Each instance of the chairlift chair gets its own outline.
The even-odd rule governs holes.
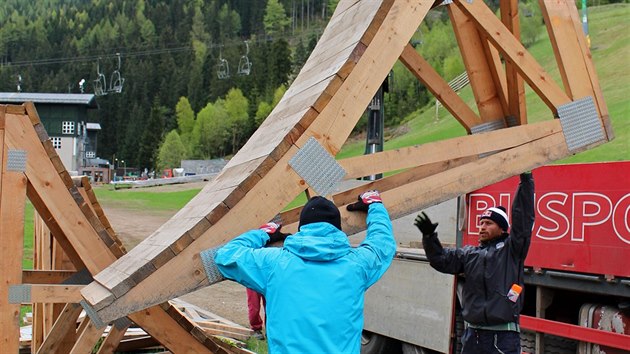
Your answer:
[[[121,64],[121,57],[120,53],[117,53],[118,61],[118,66],[116,70],[114,70],[111,76],[109,92],[117,93],[121,93],[123,88],[124,81],[125,79],[121,76],[120,72]]]
[[[251,71],[251,68],[252,64],[249,59],[248,57],[249,49],[248,43],[249,42],[245,41],[244,42],[246,46],[246,53],[240,59],[237,73],[240,75],[249,75]]]
[[[229,65],[227,60],[223,58],[222,57],[222,53],[220,52],[219,62],[217,66],[217,75],[219,79],[226,79],[230,77]]]
[[[97,61],[97,78],[94,82],[94,92],[96,96],[100,96],[107,95],[107,91],[106,93],[107,88],[106,79],[104,74],[100,72],[100,57]]]

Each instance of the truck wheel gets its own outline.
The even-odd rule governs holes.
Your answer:
[[[361,338],[361,354],[387,354],[392,352],[391,350],[394,344],[392,339],[375,333],[363,330]]]
[[[417,346],[412,344],[406,343],[402,343],[402,354],[434,354],[439,353],[432,350]]]

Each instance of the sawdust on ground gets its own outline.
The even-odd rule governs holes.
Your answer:
[[[219,283],[180,297],[183,300],[207,310],[217,315],[249,328],[245,287],[229,280]],[[103,204],[102,206],[112,226],[128,251],[134,247],[151,234],[172,217],[176,212],[161,212],[126,209],[122,207]],[[151,187],[149,191],[158,192],[177,191],[182,190],[203,188],[206,182],[195,182],[197,183],[179,184],[155,187]],[[130,191],[143,190],[149,190],[145,188],[137,188]]]

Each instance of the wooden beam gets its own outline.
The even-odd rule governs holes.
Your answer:
[[[509,115],[513,116],[521,126],[527,123],[526,105],[525,98],[524,81],[511,61],[505,61],[505,68],[507,83],[507,95]],[[501,21],[513,35],[518,40],[520,40],[520,26],[518,4],[518,0],[505,0],[500,2]]]
[[[77,340],[74,345],[70,352],[72,354],[77,354],[92,353],[95,345],[101,337],[106,327],[97,328],[89,318],[85,317],[79,329],[78,336]]]
[[[584,34],[580,30],[582,29],[581,20],[576,7],[570,8],[570,13],[573,20],[574,27],[576,27],[576,33],[579,33],[577,37],[579,42],[589,75],[595,96],[594,98],[604,126],[608,141],[614,139],[614,134],[607,107],[603,97],[603,93],[600,85],[593,61],[592,60],[593,57],[591,53]]]
[[[127,326],[120,328],[116,326],[111,326],[109,332],[101,344],[97,354],[114,354],[125,334],[129,326]]]
[[[590,96],[594,99],[598,112],[602,118],[602,123],[609,140],[613,138],[606,105],[603,99],[595,71],[591,60],[592,56],[586,42],[575,3],[564,0],[539,0],[540,5],[559,70],[566,93],[574,100]]]
[[[340,208],[345,208],[345,205],[356,202],[359,195],[367,190],[374,189],[384,192],[398,187],[427,177],[436,174],[441,173],[449,169],[469,163],[477,159],[476,157],[465,158],[433,163],[420,166],[392,175],[373,181],[358,186],[333,195],[330,199]],[[302,206],[280,213],[283,224],[283,231],[293,233],[297,232],[299,216]],[[342,229],[346,230],[345,225]]]
[[[399,59],[416,78],[422,82],[425,86],[442,104],[465,129],[469,134],[471,127],[482,123],[481,119],[460,97],[449,85],[411,45],[407,43]]]
[[[442,173],[433,175],[426,178],[405,184],[401,184],[400,187],[389,190],[381,194],[384,202],[392,218],[396,219],[417,210],[426,208],[468,192],[496,182],[505,178],[542,165],[547,163],[570,155],[562,131],[535,141],[510,149],[495,154],[458,167],[451,168]],[[364,216],[359,216],[346,211],[341,207],[342,220],[344,231],[350,234],[361,231],[365,228]],[[492,175],[486,172],[493,171]]]
[[[499,95],[492,73],[495,69],[491,68],[487,60],[484,50],[484,41],[477,30],[474,22],[463,12],[457,6],[447,6],[452,25],[468,75],[480,116],[483,122],[490,122],[504,119],[504,114]]]
[[[33,303],[79,303],[82,299],[80,291],[86,285],[74,285],[52,284],[25,284],[30,290],[30,301],[24,304]]]
[[[575,9],[574,3],[569,4],[563,0],[539,0],[541,10],[563,83],[565,91],[569,97],[574,100],[588,96],[594,96],[593,90],[591,86],[590,80],[583,56],[575,54],[582,52],[577,38],[578,34],[571,18],[571,8]]]
[[[64,340],[69,333],[73,336],[75,335],[76,326],[76,322],[83,308],[79,304],[73,303],[68,303],[65,307],[53,326],[50,332],[37,352],[38,354],[57,353]]]
[[[555,83],[551,77],[533,57],[483,2],[477,1],[470,3],[468,1],[454,0],[454,4],[475,21],[479,30],[484,32],[485,35],[503,55],[505,59],[511,61],[525,80],[555,114],[558,107],[571,101],[567,94]]]
[[[374,154],[357,156],[338,161],[346,172],[345,179],[351,179],[418,166],[431,163],[488,153],[524,144],[548,135],[554,134],[562,130],[559,120],[551,120],[540,123],[460,137],[397,149],[380,152]]]
[[[500,103],[503,112],[503,116],[507,117],[509,114],[507,99],[507,81],[502,61],[499,52],[486,37],[482,37],[481,43],[485,54],[489,69],[498,99]]]
[[[0,318],[0,346],[5,352],[14,353],[19,352],[20,314],[20,304],[9,303],[9,286],[21,284],[24,232],[24,211],[26,199],[26,178],[23,171],[19,171],[19,167],[8,168],[9,163],[15,162],[8,159],[10,149],[6,144],[6,131],[9,117],[6,113],[6,106],[0,106],[0,246],[0,277],[1,281],[0,288]],[[12,160],[16,159],[12,155]]]
[[[47,208],[56,223],[62,230],[92,275],[114,262],[115,258],[111,252],[103,243],[88,219],[78,207],[44,149],[33,129],[28,116],[21,115],[9,115],[7,121],[7,146],[14,148],[21,148],[27,151],[28,156],[26,174],[34,192]],[[45,215],[46,211],[39,211],[41,215]]]
[[[22,283],[27,284],[57,284],[61,283],[73,275],[77,273],[76,271],[64,270],[22,270]]]

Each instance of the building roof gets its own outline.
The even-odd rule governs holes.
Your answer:
[[[14,103],[21,104],[25,102],[31,101],[35,103],[60,104],[85,105],[89,108],[98,108],[94,94],[54,93],[34,93],[12,92],[0,92],[0,103]]]
[[[89,130],[101,130],[101,127],[99,123],[92,123],[88,122],[87,124],[86,122],[86,129]]]

